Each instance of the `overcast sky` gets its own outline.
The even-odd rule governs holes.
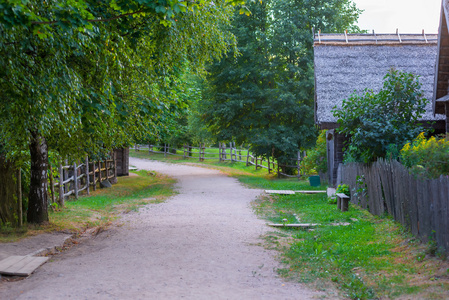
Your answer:
[[[421,33],[423,29],[428,33],[438,33],[439,20],[440,16],[441,0],[353,0],[359,8],[364,10],[359,19],[358,24],[361,29],[366,29],[371,33],[373,29],[378,33],[394,33],[398,27],[400,33]]]

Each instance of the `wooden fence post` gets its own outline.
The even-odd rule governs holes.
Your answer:
[[[250,165],[249,164],[250,151],[248,148],[247,153],[246,166]]]
[[[99,180],[100,184],[102,180],[102,174],[101,165],[101,161],[98,161],[99,171]]]
[[[238,150],[239,154],[239,161],[241,161],[242,160],[241,149]]]
[[[49,162],[50,177],[49,175],[50,183],[51,197],[52,203],[55,203],[55,196],[54,183],[53,172],[51,164]]]
[[[67,168],[63,168],[63,181],[66,181],[68,178],[68,170]],[[64,194],[68,192],[69,186],[69,184],[67,183],[65,184],[64,185]],[[68,160],[66,159],[65,158],[64,162],[65,166],[68,166]],[[65,198],[64,199],[65,201]]]
[[[301,176],[300,174],[300,170],[301,156],[300,152],[298,149],[297,156],[297,165],[298,179],[299,181]]]
[[[280,165],[278,159],[277,161],[277,175],[279,179],[280,177]]]
[[[90,186],[89,169],[89,163],[88,156],[86,156],[85,161],[85,169],[86,181],[86,185],[87,195],[90,195]]]
[[[76,161],[73,165],[74,171],[74,184],[75,198],[78,199],[78,177],[77,173],[78,173]]]
[[[64,187],[63,183],[64,179],[64,173],[63,168],[61,162],[59,165],[59,204],[62,208],[64,205]]]
[[[255,170],[257,170],[258,164],[258,159],[256,154],[255,159]]]
[[[199,143],[198,151],[199,161],[201,161],[201,143]]]
[[[223,161],[222,160],[221,153],[221,143],[220,142],[218,143],[219,149],[219,154],[218,152],[219,156],[219,162]]]
[[[233,144],[234,143],[230,142],[230,154],[231,162],[233,162]]]
[[[93,175],[93,184],[92,182],[93,186],[93,190],[96,191],[96,168],[95,161],[92,162],[93,167],[92,171]]]
[[[22,197],[21,178],[21,168],[19,168],[17,172],[17,186],[18,204],[18,208],[17,212],[18,216],[18,226],[21,227],[23,226],[23,220],[22,201]]]
[[[271,173],[270,162],[270,156],[267,156],[268,164],[268,173],[270,174]]]
[[[186,146],[187,145],[183,144],[183,159],[186,159]]]
[[[110,161],[108,161],[107,157],[105,161],[106,176],[106,180],[109,180],[110,178],[109,169],[110,171]]]

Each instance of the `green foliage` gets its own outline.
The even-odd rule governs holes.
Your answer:
[[[365,90],[363,95],[352,94],[349,98],[344,100],[341,108],[334,107],[333,113],[338,119],[339,126],[338,131],[350,137],[346,160],[365,162],[375,161],[379,157],[386,157],[387,153],[398,153],[393,149],[401,149],[406,142],[414,138],[418,133],[423,131],[423,127],[417,122],[424,113],[427,100],[422,97],[421,85],[417,77],[410,73],[405,73],[392,69],[385,75],[382,89],[377,94],[370,90]]]
[[[0,119],[0,143],[7,157],[13,160],[22,159],[20,154],[28,150],[30,144],[38,140],[44,141],[42,149],[52,149],[59,157],[82,158],[87,154],[94,155],[105,153],[115,147],[125,146],[149,136],[154,137],[178,128],[172,121],[184,113],[185,108],[181,84],[184,72],[202,73],[205,63],[219,58],[233,47],[234,38],[225,28],[229,22],[232,10],[228,5],[239,1],[216,1],[212,3],[202,0],[193,2],[148,0],[128,1],[116,0],[94,1],[90,0],[72,1],[8,1],[0,2]],[[46,174],[46,163],[33,164],[32,174]],[[34,203],[46,204],[46,199],[35,199]]]
[[[425,138],[424,133],[420,133],[413,141],[412,143],[407,143],[400,151],[400,162],[410,169],[415,173],[429,178],[437,178],[441,175],[449,175],[449,137],[445,136]]]
[[[250,142],[251,148],[257,155],[270,156],[282,163],[292,164],[288,159],[296,156],[297,150],[311,147],[315,140],[317,132],[313,122],[314,77],[313,72],[313,47],[312,28],[319,28],[327,32],[342,32],[357,20],[359,12],[351,2],[346,0],[316,1],[269,0],[258,2],[248,2],[247,6],[252,13],[249,17],[235,13],[232,30],[238,41],[239,56],[230,56],[210,66],[208,79],[210,87],[205,94],[202,108],[202,114],[211,131],[220,140],[236,141],[238,144]]]
[[[326,138],[326,134],[327,130],[322,130],[318,136],[315,148],[307,151],[307,155],[301,163],[301,169],[305,174],[312,175],[318,174],[319,171],[323,173],[327,172],[327,153]]]
[[[343,185],[338,185],[337,190],[336,188],[336,193],[342,193],[348,196],[352,196],[350,194],[349,186],[346,184],[341,184]]]

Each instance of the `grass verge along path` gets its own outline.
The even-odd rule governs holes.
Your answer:
[[[63,231],[73,233],[80,233],[91,227],[97,227],[102,228],[109,225],[113,221],[117,219],[121,214],[138,209],[139,206],[151,203],[160,203],[169,197],[174,194],[173,187],[175,180],[166,176],[147,171],[141,171],[135,172],[138,176],[118,177],[118,183],[109,188],[92,191],[90,196],[82,196],[77,200],[71,198],[65,202],[65,207],[53,211],[49,211],[49,223],[38,226],[29,225],[19,230],[5,228],[5,230],[0,231],[0,242],[10,242],[19,239],[28,235],[34,235],[41,232],[58,231]]]

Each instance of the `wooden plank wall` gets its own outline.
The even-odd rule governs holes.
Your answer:
[[[437,179],[427,179],[409,173],[406,168],[396,161],[380,160],[370,165],[352,163],[341,166],[342,170],[342,182],[350,186],[351,196],[351,202],[368,210],[375,215],[381,215],[386,212],[424,242],[434,240],[439,248],[449,253],[449,176],[441,176]],[[362,192],[361,177],[366,185],[366,192]]]

